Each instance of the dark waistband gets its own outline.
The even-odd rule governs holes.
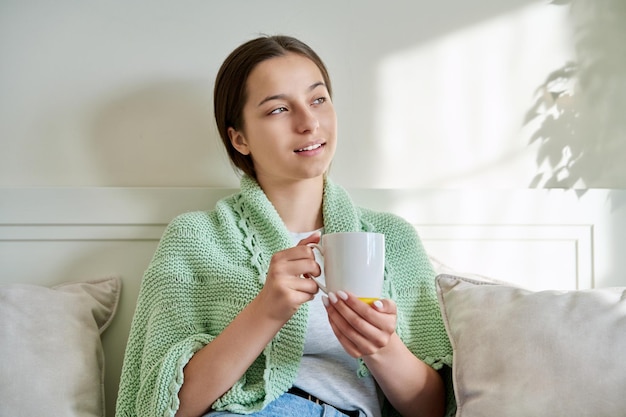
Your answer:
[[[338,408],[316,397],[301,389],[296,387],[292,387],[287,391],[288,393],[308,400],[320,405],[328,405],[334,408],[338,411],[350,417],[359,417],[359,411],[355,410],[346,410]]]

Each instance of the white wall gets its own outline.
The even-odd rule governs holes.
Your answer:
[[[597,154],[590,164],[578,164],[579,187],[626,189],[626,117],[626,56],[623,52],[626,10],[615,2],[576,1],[575,11],[540,0],[437,1],[411,0],[328,0],[273,3],[238,0],[220,1],[198,0],[171,1],[151,0],[92,2],[65,0],[2,0],[0,4],[0,187],[238,187],[238,182],[221,147],[212,117],[212,85],[217,69],[227,54],[242,42],[261,33],[296,35],[317,50],[326,62],[333,77],[336,107],[339,115],[340,142],[331,174],[337,182],[349,188],[457,189],[490,191],[526,189],[537,174],[558,165],[562,150],[552,130],[530,146],[529,138],[546,124],[524,125],[524,120],[548,74],[581,55],[575,46],[586,18],[603,14],[589,12],[585,7],[614,7],[606,12],[617,25],[596,25],[603,29],[590,49],[606,59],[598,63],[595,80],[608,80],[601,87],[576,93],[574,104],[586,101],[613,118],[580,118],[588,123],[575,138]],[[623,258],[626,225],[615,215],[626,207],[621,193],[601,208],[609,217],[606,228],[615,232],[603,245],[615,254],[603,269],[613,272],[626,268]],[[615,140],[602,143],[607,131]],[[567,110],[567,96],[558,108]],[[624,282],[620,277],[605,282]]]
[[[526,187],[537,171],[534,148],[528,146],[528,133],[521,128],[524,115],[532,104],[534,91],[549,73],[573,56],[567,8],[529,0],[425,2],[412,0],[372,1],[293,1],[281,4],[238,0],[224,2],[200,0],[180,1],[148,0],[95,2],[28,0],[0,1],[0,186],[237,186],[237,181],[219,144],[212,118],[211,96],[214,76],[221,61],[236,45],[260,33],[291,33],[312,45],[326,61],[333,77],[340,124],[340,144],[332,175],[347,187]]]

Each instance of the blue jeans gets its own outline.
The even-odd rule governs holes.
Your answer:
[[[254,417],[274,417],[278,416],[285,417],[345,417],[346,415],[329,405],[320,405],[306,399],[290,394],[286,393],[275,400],[262,410],[258,412],[248,415]],[[235,414],[225,411],[212,411],[202,417],[219,417],[240,416],[240,414]],[[364,413],[360,412],[360,417],[365,417]]]

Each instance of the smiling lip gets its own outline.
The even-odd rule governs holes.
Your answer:
[[[299,149],[297,149],[293,152],[300,153],[314,151],[321,149],[325,144],[326,143],[315,143]]]

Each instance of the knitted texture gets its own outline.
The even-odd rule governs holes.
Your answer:
[[[183,369],[194,353],[213,340],[261,290],[272,255],[293,245],[289,233],[277,212],[257,183],[248,177],[242,177],[240,192],[220,200],[213,211],[186,213],[175,218],[167,227],[142,282],[125,356],[116,411],[116,417],[172,417],[179,406],[178,393],[183,381]],[[399,217],[356,207],[343,189],[329,179],[325,181],[323,211],[325,232],[372,231],[386,234],[386,256],[384,296],[393,299],[398,305],[398,335],[413,353],[435,369],[452,363],[451,349],[439,310],[434,283],[434,272],[414,228]],[[283,327],[235,385],[212,405],[214,409],[248,414],[259,410],[288,390],[296,377],[303,349],[308,317],[308,304],[305,303]],[[385,415],[397,415],[390,407],[386,407]],[[361,373],[367,372],[363,364]]]

